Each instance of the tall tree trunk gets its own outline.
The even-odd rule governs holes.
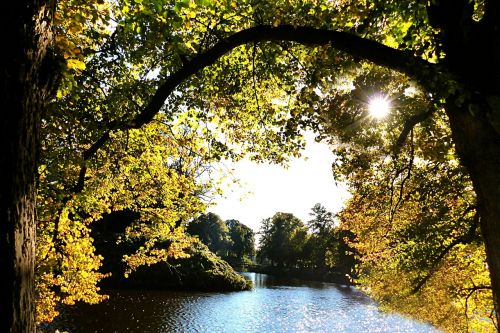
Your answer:
[[[478,200],[480,216],[480,226],[484,239],[494,298],[497,323],[500,323],[500,308],[499,304],[500,296],[500,134],[491,115],[500,114],[500,109],[494,110],[495,106],[485,100],[468,103],[459,109],[454,102],[448,103],[447,110],[450,121],[454,143],[462,163],[468,168]],[[488,100],[500,100],[500,96],[492,99],[491,96]],[[474,110],[478,110],[481,106],[481,112],[471,112]]]
[[[2,31],[4,35],[4,43],[10,39],[14,43],[2,47],[3,58],[1,72],[0,157],[0,266],[2,270],[2,282],[0,286],[0,311],[2,318],[0,322],[0,332],[35,332],[34,281],[35,243],[35,211],[38,139],[42,109],[50,93],[51,80],[50,61],[47,56],[53,43],[52,20],[54,1],[28,1],[16,0],[3,3]]]

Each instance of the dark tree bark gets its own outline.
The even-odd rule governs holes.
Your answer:
[[[1,73],[0,160],[0,264],[2,271],[2,282],[0,286],[0,332],[35,332],[34,277],[35,243],[35,210],[38,140],[41,115],[45,103],[51,91],[51,76],[49,55],[53,40],[52,29],[52,20],[54,1],[25,1],[17,0],[4,3],[2,22],[3,42],[12,41],[12,44],[2,46],[3,59],[1,65]]]

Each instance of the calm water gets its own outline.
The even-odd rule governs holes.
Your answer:
[[[220,293],[137,291],[117,291],[110,293],[111,297],[109,301],[98,305],[73,307],[67,310],[54,328],[47,330],[52,333],[55,327],[72,333],[81,332],[247,332],[389,332],[440,332],[431,327],[394,314],[387,314],[379,312],[375,303],[356,289],[333,284],[293,280],[280,280],[263,274],[245,273],[246,276],[254,281],[255,290],[242,292]]]

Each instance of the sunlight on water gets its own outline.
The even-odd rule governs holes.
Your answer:
[[[53,327],[73,332],[256,332],[419,332],[440,332],[430,326],[393,314],[388,314],[378,311],[376,304],[361,292],[353,288],[326,283],[292,280],[280,280],[262,274],[246,273],[247,277],[253,280],[256,287],[253,291],[225,293],[173,292],[147,291],[120,291],[112,292],[110,301],[94,306],[82,305],[77,308],[69,308]]]

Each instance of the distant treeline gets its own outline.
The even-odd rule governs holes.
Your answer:
[[[355,241],[355,235],[350,231],[337,228],[335,222],[335,216],[319,203],[311,209],[311,220],[305,224],[292,214],[278,212],[273,217],[265,219],[261,222],[259,249],[257,255],[259,262],[273,266],[291,268],[312,268],[332,270],[355,277],[356,254],[354,249],[350,247],[349,243]]]
[[[238,266],[251,263],[254,256],[261,265],[289,268],[301,268],[330,270],[355,277],[356,253],[348,244],[355,240],[355,235],[350,231],[340,229],[336,227],[334,214],[318,203],[311,210],[311,219],[306,224],[292,214],[278,212],[272,217],[261,220],[260,237],[258,250],[254,249],[255,235],[252,229],[236,220],[228,220],[224,221],[217,215],[213,213],[203,214],[188,224],[187,231],[192,235],[197,236],[213,252],[234,265]]]

